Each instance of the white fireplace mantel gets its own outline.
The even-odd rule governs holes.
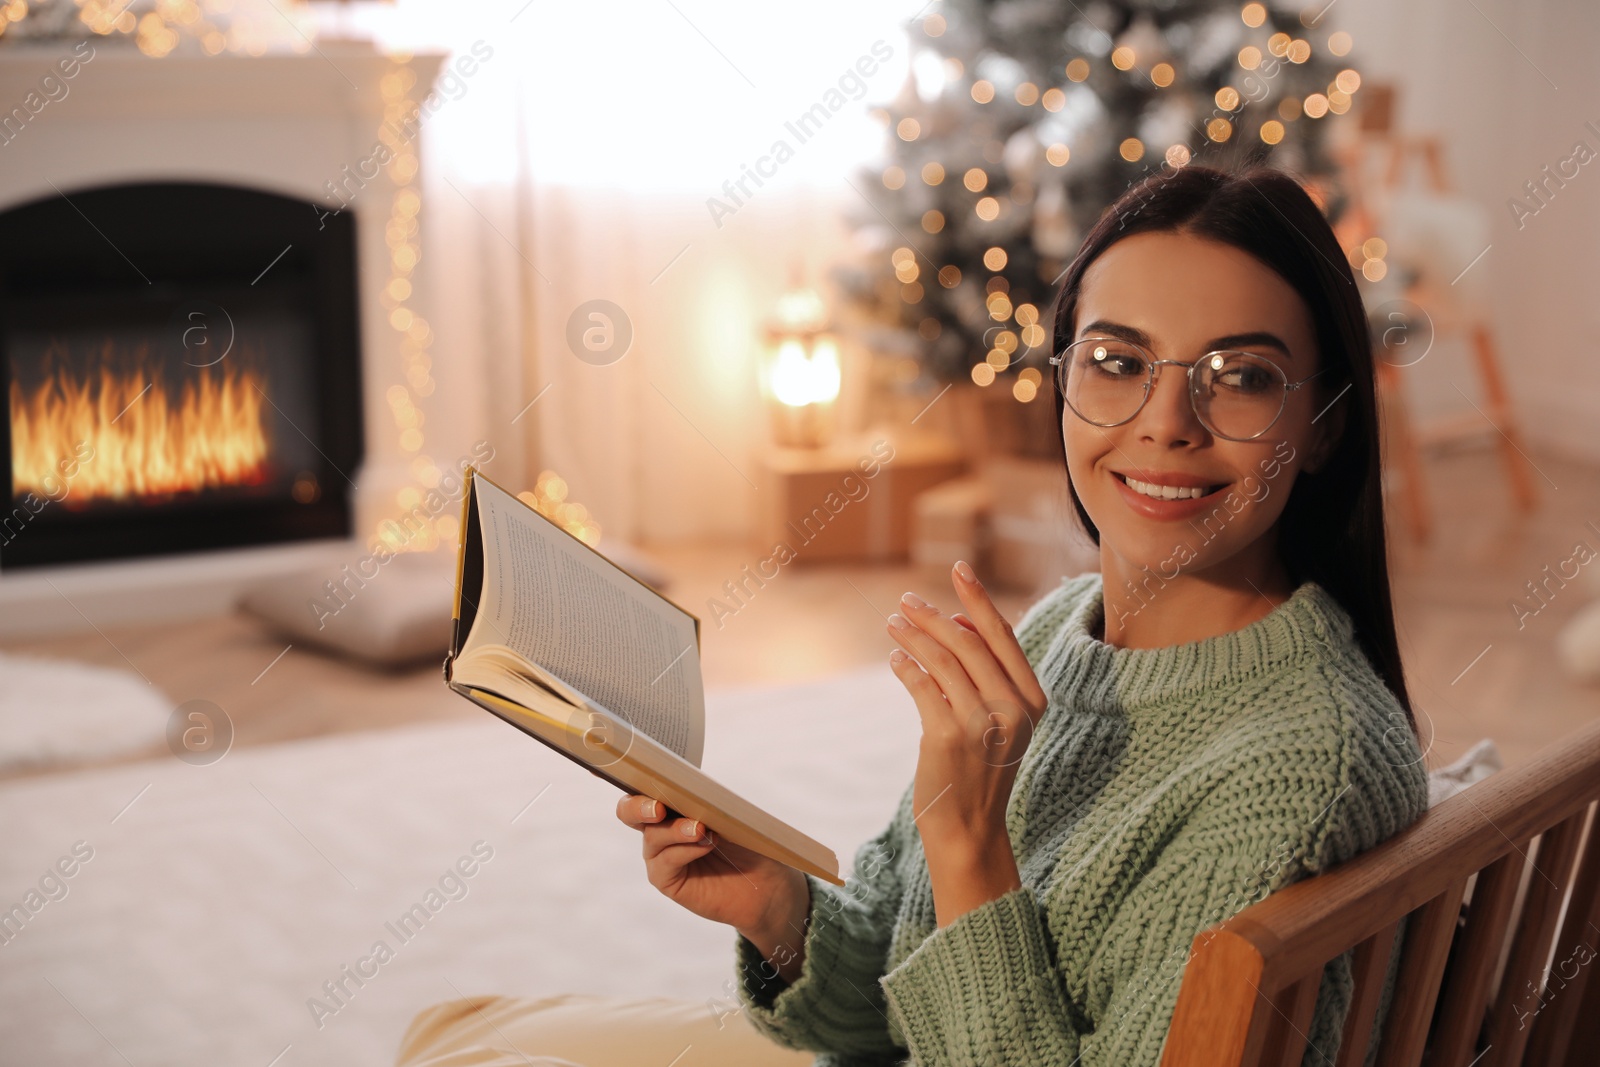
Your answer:
[[[124,42],[97,38],[71,79],[61,79],[58,61],[74,57],[73,44],[13,46],[0,49],[0,118],[23,106],[31,92],[37,112],[0,147],[0,209],[96,186],[139,181],[206,181],[242,185],[338,207],[328,188],[373,156],[384,106],[381,80],[397,68],[396,61],[365,44],[327,42],[302,55],[146,57]],[[385,396],[390,386],[403,382],[400,341],[377,294],[391,275],[384,231],[394,186],[382,173],[348,200],[357,228],[365,456],[353,502],[356,537],[349,542],[323,542],[0,573],[0,634],[22,634],[226,611],[242,584],[356,547],[373,531],[400,489],[414,483]],[[423,52],[409,60],[416,78],[407,95],[422,102],[446,57],[443,52]],[[417,273],[410,305],[426,313],[425,273]],[[50,96],[41,91],[41,79],[53,74]]]

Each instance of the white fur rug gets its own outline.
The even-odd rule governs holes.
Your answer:
[[[162,741],[174,705],[166,695],[132,672],[70,661],[0,653],[0,771],[11,771],[71,761],[96,760],[146,749]]]

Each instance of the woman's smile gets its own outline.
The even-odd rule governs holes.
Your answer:
[[[1129,484],[1128,477],[1111,471],[1110,476],[1119,494],[1130,509],[1141,516],[1159,521],[1180,521],[1220,504],[1231,482],[1226,482],[1208,489],[1203,487],[1179,488],[1134,480],[1138,486]],[[1198,492],[1200,496],[1189,495]]]

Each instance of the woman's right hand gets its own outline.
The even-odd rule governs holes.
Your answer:
[[[796,953],[802,948],[804,924],[810,908],[810,890],[802,872],[717,835],[708,834],[703,824],[690,818],[666,818],[667,804],[642,795],[626,795],[618,801],[617,816],[626,825],[642,832],[643,854],[650,883],[685,909],[710,920],[732,926],[770,957],[776,944],[788,944]]]

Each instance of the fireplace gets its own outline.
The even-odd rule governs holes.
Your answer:
[[[7,480],[0,521],[0,570],[351,536],[354,483],[363,455],[361,369],[355,216],[304,200],[230,184],[162,182],[68,189],[0,213],[0,380],[6,388],[7,433],[0,435],[0,468]]]

